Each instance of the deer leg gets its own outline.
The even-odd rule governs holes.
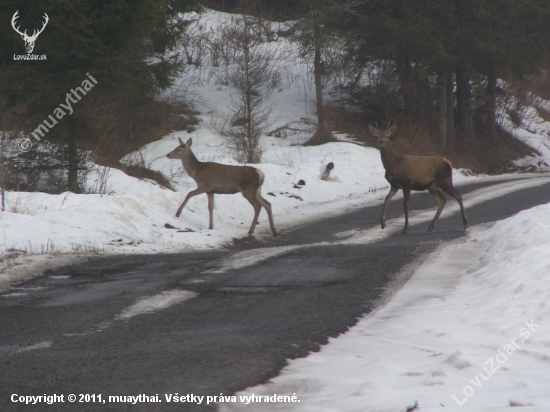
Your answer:
[[[248,235],[250,235],[254,232],[258,217],[262,206],[255,197],[255,195],[246,190],[245,190],[241,192],[243,196],[244,197],[245,197],[253,207],[255,212],[252,224],[249,230]]]
[[[438,208],[434,218],[430,225],[428,229],[428,231],[433,232],[436,224],[438,220],[446,202],[446,200],[439,189],[439,187],[434,183],[428,187],[429,192],[433,195],[436,200],[438,204]]]
[[[189,199],[195,196],[206,192],[206,189],[198,187],[198,188],[188,193],[184,201],[178,209],[176,213],[176,217],[179,217],[182,211]]]
[[[274,225],[271,207],[271,204],[266,199],[262,197],[260,192],[259,189],[256,193],[256,199],[265,209],[268,215],[270,224],[270,227],[274,237],[276,237],[276,230]]]
[[[443,190],[454,198],[458,203],[461,209],[464,227],[465,230],[469,227],[469,223],[464,208],[461,194],[452,186],[441,186],[442,191]]]
[[[246,199],[251,203],[254,208],[254,217],[250,228],[248,234],[249,235],[253,234],[255,227],[258,222],[257,220],[262,206],[256,201],[251,201],[250,199]]]
[[[207,193],[208,199],[209,219],[209,229],[213,229],[213,219],[214,199],[214,194],[212,193]]]
[[[380,222],[381,222],[381,226],[383,230],[384,229],[386,225],[386,216],[388,205],[390,201],[399,189],[400,188],[394,187],[392,186],[390,190],[390,191],[386,197],[384,204]]]
[[[403,188],[404,200],[405,223],[405,226],[403,230],[402,234],[406,234],[408,233],[409,225],[408,213],[410,200],[410,194],[411,192],[410,188]]]

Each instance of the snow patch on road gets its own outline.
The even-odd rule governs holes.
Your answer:
[[[101,322],[82,332],[68,333],[63,335],[69,337],[78,336],[85,336],[104,331],[114,325],[118,321],[126,321],[136,316],[144,314],[148,314],[163,310],[180,303],[198,296],[196,292],[175,289],[162,292],[158,294],[140,299],[117,315],[111,320],[106,320]]]
[[[53,342],[54,341],[45,341],[32,345],[28,346],[18,350],[17,353],[25,352],[38,349],[48,348],[52,346]]]
[[[181,290],[169,290],[150,297],[146,297],[141,299],[123,311],[119,315],[115,316],[115,320],[128,320],[135,316],[143,314],[152,313],[161,310],[163,310],[187,300],[197,297],[197,293],[191,291]]]

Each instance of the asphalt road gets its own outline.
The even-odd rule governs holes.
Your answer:
[[[340,232],[368,233],[378,226],[381,206],[373,206],[297,228],[263,245],[241,242],[242,248],[256,248],[246,254],[261,253],[267,247],[301,245],[285,253],[244,268],[219,271],[224,262],[242,252],[235,250],[173,254],[137,255],[92,259],[87,263],[46,272],[0,296],[0,411],[70,411],[80,410],[123,411],[214,411],[214,405],[183,403],[166,403],[165,394],[209,396],[228,395],[277,375],[288,359],[304,356],[354,325],[359,317],[373,309],[390,289],[398,288],[429,253],[442,243],[465,235],[459,213],[439,220],[435,233],[426,233],[429,222],[416,223],[412,215],[409,235],[401,235],[399,231],[379,241],[363,244],[344,244]],[[550,202],[550,181],[543,186],[528,188],[466,208],[471,226],[502,219],[536,205]],[[115,320],[117,316],[139,299],[171,290],[196,291],[197,297],[154,313],[139,315],[127,320]],[[10,401],[13,394],[20,396],[64,394],[64,403],[27,405]],[[109,403],[108,396],[136,396],[142,394],[153,396],[157,394],[162,403]],[[412,195],[411,213],[425,209],[435,212],[435,201],[428,193]],[[388,219],[402,216],[401,198],[390,204]],[[78,402],[80,394],[100,395],[108,402]],[[465,195],[494,182],[463,186],[458,189]],[[67,402],[68,394],[77,394],[77,403]]]

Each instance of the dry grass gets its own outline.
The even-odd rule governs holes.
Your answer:
[[[304,143],[304,146],[314,146],[337,141],[337,140],[332,133],[332,129],[328,121],[324,121],[316,130],[309,140]]]
[[[152,180],[156,182],[160,185],[164,187],[169,189],[174,190],[170,182],[162,173],[148,168],[143,166],[136,165],[132,165],[126,166],[121,164],[118,168],[128,175],[140,179],[147,179]]]
[[[345,133],[356,138],[358,140],[366,143],[370,146],[376,146],[376,139],[373,138],[368,131],[368,124],[365,120],[361,112],[357,110],[352,110],[332,102],[329,102],[325,107],[325,116],[327,117],[327,121],[332,125],[332,131],[340,133]]]
[[[442,150],[437,139],[438,133],[437,128],[429,125],[413,125],[399,124],[395,135],[392,139],[395,150],[400,153],[418,155],[441,155],[450,160],[455,168],[462,168],[469,169],[476,173],[493,174],[498,174],[514,170],[512,161],[534,152],[534,150],[502,130],[498,130],[497,143],[486,137],[487,133],[482,122],[478,118],[475,124],[477,137],[464,140],[457,139],[454,150]],[[376,140],[367,130],[368,124],[360,112],[348,110],[335,104],[329,104],[327,108],[327,115],[334,123],[334,129],[343,132],[372,147],[377,147]]]
[[[90,148],[93,152],[98,163],[103,165],[117,161],[126,155],[137,150],[147,144],[157,140],[174,130],[186,130],[198,124],[197,113],[192,107],[183,102],[172,102],[158,101],[151,104],[146,113],[135,113],[127,114],[119,101],[114,103],[110,110],[97,114],[97,122],[102,124],[96,127],[100,130],[100,136]]]
[[[539,116],[544,120],[546,121],[550,121],[550,111],[547,110],[539,107],[535,109],[537,110]]]
[[[98,138],[89,149],[93,152],[93,160],[96,164],[121,170],[130,176],[142,179],[150,179],[167,188],[172,189],[170,182],[162,173],[149,169],[144,162],[133,162],[121,164],[119,160],[128,154],[137,151],[145,145],[161,138],[174,130],[189,130],[198,124],[197,111],[188,103],[184,100],[184,96],[176,94],[174,96],[163,100],[151,101],[148,106],[139,112],[130,110],[125,105],[124,100],[100,100],[92,107],[96,128],[100,132]]]

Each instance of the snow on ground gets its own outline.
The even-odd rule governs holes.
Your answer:
[[[530,105],[521,105],[518,99],[512,98],[507,105],[499,105],[497,111],[497,119],[502,127],[516,138],[536,150],[538,154],[534,153],[513,162],[524,170],[540,170],[545,171],[550,170],[550,122],[545,120],[541,117],[537,108],[547,111],[550,109],[550,101],[541,98],[533,94],[529,94]],[[509,86],[506,82],[499,80],[499,86],[511,93]],[[520,122],[520,126],[513,121],[510,113],[515,112]]]
[[[268,130],[272,131],[287,125],[299,130],[289,131],[292,141],[302,143],[310,137],[311,132],[301,132],[306,130],[313,131],[312,125],[316,123],[315,110],[315,86],[309,63],[298,56],[295,45],[289,42],[287,38],[282,37],[276,42],[272,42],[266,46],[272,50],[272,54],[281,58],[275,60],[281,70],[281,87],[274,90],[272,105],[268,103],[262,108],[269,108]],[[204,123],[212,125],[218,124],[222,118],[231,114],[232,106],[230,96],[231,89],[222,75],[223,70],[212,72],[211,68],[206,61],[203,65],[187,67],[187,74],[176,81],[172,90],[185,90],[187,96],[191,96],[195,106],[203,115]],[[195,21],[188,29],[192,36],[208,38],[215,37],[219,31],[219,27],[229,23],[234,15],[207,9],[199,16],[192,12],[188,18]],[[284,29],[284,24],[274,22],[271,30]],[[200,46],[196,46],[194,52],[204,57],[205,51],[197,52]],[[193,50],[188,50],[188,54],[194,55]]]
[[[96,253],[152,253],[217,248],[246,235],[251,223],[253,209],[241,195],[217,195],[214,216],[214,230],[208,230],[207,196],[203,195],[192,198],[179,218],[175,218],[175,211],[196,183],[183,172],[180,162],[167,159],[165,155],[178,145],[178,137],[184,140],[193,139],[192,149],[200,160],[236,164],[224,140],[212,127],[213,120],[227,109],[228,87],[216,83],[215,77],[209,76],[207,68],[183,75],[175,89],[185,86],[190,93],[198,97],[201,124],[193,131],[176,131],[127,157],[141,157],[150,168],[161,171],[174,182],[176,192],[161,187],[151,181],[135,179],[114,168],[109,171],[106,195],[65,193],[59,194],[5,192],[5,211],[0,213],[0,271],[0,284],[20,277],[22,263],[28,264],[29,258],[21,259],[17,269],[7,257],[19,254]],[[316,147],[305,147],[294,144],[304,140],[304,132],[283,138],[262,136],[263,159],[258,166],[266,175],[263,196],[272,203],[276,228],[283,234],[290,227],[360,205],[380,204],[388,188],[378,150],[353,144],[346,135],[338,135],[340,142]],[[270,120],[273,128],[311,118],[314,88],[307,66],[296,58],[288,73],[288,81],[283,88],[274,93]],[[207,29],[228,18],[226,14],[209,11],[200,17],[199,23]],[[260,239],[270,236],[266,212],[262,211],[255,235]],[[336,164],[329,181],[320,180],[321,170],[329,162]],[[467,176],[467,171],[455,171],[455,182],[488,178]],[[89,175],[90,186],[96,186],[97,175]],[[303,179],[306,185],[296,185]],[[176,229],[167,229],[166,223]]]
[[[550,205],[543,205],[520,213],[490,227],[475,227],[466,239],[443,247],[429,257],[387,304],[363,319],[347,333],[329,341],[319,352],[293,361],[270,383],[251,388],[237,394],[237,399],[245,395],[250,403],[220,404],[223,412],[245,411],[380,412],[402,412],[418,403],[418,411],[502,411],[514,406],[523,406],[522,411],[550,411],[550,395],[547,388],[550,377],[550,306],[547,302],[550,291],[550,238]],[[270,403],[250,402],[250,395],[269,396],[296,394],[300,402]]]
[[[167,159],[165,155],[178,145],[177,138],[193,139],[192,147],[199,160],[235,164],[228,154],[223,139],[204,126],[194,132],[175,132],[160,140],[145,146],[141,151],[149,166],[164,173],[175,181],[176,193],[152,183],[132,178],[112,168],[107,184],[110,195],[65,193],[59,194],[6,192],[6,211],[0,214],[0,257],[20,252],[40,254],[93,252],[98,253],[155,253],[217,248],[247,235],[253,216],[253,207],[240,195],[215,195],[214,230],[208,230],[207,195],[199,195],[190,200],[178,219],[174,214],[189,191],[195,188],[195,182],[183,172],[181,162]],[[263,141],[264,147],[264,162],[256,166],[262,169],[266,176],[262,191],[265,198],[272,203],[275,225],[282,236],[289,228],[361,205],[381,204],[388,188],[378,150],[346,142],[340,142],[314,147],[293,146],[290,141],[266,136]],[[266,212],[262,210],[255,235],[260,240],[271,236]],[[333,161],[335,166],[329,181],[320,180],[321,166]],[[459,183],[478,179],[500,179],[496,178],[465,176],[455,170],[455,181]],[[0,272],[0,281],[17,278],[5,265]],[[164,224],[169,224],[177,229],[167,229]],[[296,185],[301,180],[305,180],[305,186]],[[452,202],[445,209],[452,210]]]
[[[316,354],[292,362],[273,383],[247,390],[247,394],[296,394],[302,402],[289,404],[251,404],[250,410],[335,411],[403,411],[417,401],[421,411],[450,410],[468,410],[499,411],[512,406],[523,406],[525,411],[550,411],[550,399],[544,386],[549,379],[550,337],[546,299],[550,287],[545,278],[550,271],[549,204],[521,213],[490,228],[473,228],[465,242],[444,247],[429,258],[391,301]],[[128,253],[177,252],[218,247],[246,235],[252,219],[253,209],[241,195],[217,195],[213,230],[208,230],[207,198],[204,194],[191,199],[179,219],[173,215],[195,183],[182,171],[181,162],[168,160],[165,155],[176,147],[179,139],[193,138],[192,148],[199,160],[235,164],[223,140],[210,124],[227,107],[227,89],[210,81],[205,73],[196,73],[192,83],[182,78],[178,85],[197,95],[202,124],[194,131],[177,131],[139,150],[147,166],[163,172],[175,183],[176,193],[160,187],[153,182],[138,180],[112,168],[107,183],[107,195],[83,194],[6,193],[6,211],[0,213],[0,258],[24,252],[36,256],[0,261],[0,290],[29,274],[21,268],[29,263],[34,274],[65,260],[67,256],[52,258],[58,252]],[[297,225],[364,205],[380,204],[388,191],[378,150],[350,143],[346,136],[340,136],[341,142],[315,147],[292,145],[304,139],[304,133],[283,139],[263,136],[263,162],[257,166],[266,173],[263,196],[272,203],[276,228],[282,233]],[[312,117],[313,81],[307,77],[307,67],[297,60],[289,75],[295,81],[273,95],[272,128]],[[501,117],[512,133],[539,151],[541,156],[521,160],[518,164],[535,164],[542,170],[550,163],[549,125],[533,110],[526,112],[521,129],[514,126],[505,112]],[[155,310],[191,297],[184,291],[171,291],[169,295],[154,296],[123,313],[122,317]],[[359,233],[343,234],[344,242],[370,242],[402,229],[402,219],[393,219],[384,232],[377,228]],[[281,248],[253,256],[244,251],[219,269],[239,267],[286,252]],[[518,185],[505,184],[491,191],[482,189],[465,197],[466,208],[496,194],[518,189]],[[262,211],[255,235],[260,239],[270,236],[266,213]],[[330,181],[320,180],[321,168],[329,162],[336,164]],[[222,13],[208,13],[201,18],[210,26],[227,16]],[[455,183],[500,177],[471,177],[455,171]],[[411,212],[411,220],[431,220],[436,206],[432,212]],[[444,215],[459,211],[453,201],[444,210]],[[224,406],[225,410],[247,410],[244,405]],[[499,369],[485,380],[492,367]]]
[[[176,193],[152,183],[131,178],[118,170],[111,169],[107,185],[110,195],[65,193],[59,194],[6,192],[6,211],[0,213],[0,255],[8,255],[22,251],[28,253],[65,253],[69,252],[136,253],[167,252],[215,248],[247,235],[253,216],[253,207],[240,195],[215,195],[214,230],[208,230],[207,195],[201,195],[191,199],[179,218],[175,218],[175,212],[184,199],[187,192],[196,187],[194,181],[183,173],[181,162],[167,159],[165,155],[177,146],[177,136],[185,140],[192,136],[194,150],[200,160],[211,160],[229,164],[236,164],[227,154],[221,138],[204,126],[193,133],[176,132],[145,147],[142,152],[152,168],[163,171],[176,182]],[[283,234],[286,227],[349,207],[349,203],[361,203],[378,202],[387,187],[378,151],[349,143],[334,143],[319,147],[291,146],[290,141],[266,137],[264,141],[264,163],[257,165],[266,175],[262,193],[272,204],[276,228]],[[258,240],[270,235],[266,212],[262,211],[255,234]],[[331,161],[336,165],[330,181],[320,180],[320,166]],[[341,202],[327,208],[327,204],[337,200]],[[296,186],[300,179],[306,181],[304,186]],[[1,276],[10,275],[4,266]],[[178,229],[166,229],[166,223]]]
[[[0,253],[5,253],[11,249],[37,253],[56,251],[66,252],[93,249],[100,251],[145,252],[178,250],[189,248],[217,247],[236,237],[245,237],[253,218],[253,207],[240,195],[216,195],[216,208],[214,212],[214,230],[208,230],[207,196],[203,195],[192,197],[179,219],[175,217],[175,212],[184,199],[187,192],[196,187],[194,181],[183,172],[181,162],[167,159],[165,155],[178,145],[176,135],[184,139],[193,138],[193,149],[201,161],[214,160],[221,163],[236,164],[225,153],[222,139],[205,128],[192,133],[178,132],[146,146],[142,151],[150,161],[151,167],[175,178],[177,192],[162,188],[155,184],[132,178],[113,168],[108,183],[108,190],[112,195],[66,193],[58,195],[35,193],[6,192],[6,211],[1,214]],[[262,191],[264,197],[272,203],[277,226],[300,220],[295,216],[309,211],[306,205],[321,204],[339,199],[367,200],[378,198],[381,194],[378,189],[387,187],[378,151],[349,143],[334,143],[319,147],[291,146],[289,142],[275,138],[264,138],[265,162],[256,166],[263,170],[266,176]],[[320,166],[329,161],[335,162],[331,181],[320,180]],[[257,231],[260,237],[269,233],[266,212],[262,211]],[[181,232],[163,227],[166,223],[183,230],[189,229],[193,232]],[[306,181],[304,186],[296,185],[300,180]]]
[[[186,193],[195,188],[195,182],[186,175],[179,161],[168,160],[165,155],[178,145],[177,137],[193,139],[193,149],[199,160],[235,164],[223,138],[212,127],[213,119],[227,113],[228,91],[226,86],[217,84],[206,66],[183,75],[174,89],[185,87],[190,94],[196,96],[201,123],[194,132],[174,132],[159,141],[153,142],[127,158],[141,157],[150,168],[164,172],[174,183],[176,193],[162,188],[152,182],[134,179],[115,169],[110,169],[106,191],[109,195],[64,193],[60,195],[10,192],[6,194],[6,211],[0,214],[0,256],[15,252],[40,253],[89,251],[96,252],[166,252],[194,248],[214,248],[246,235],[253,216],[252,206],[240,195],[217,195],[213,230],[208,230],[207,196],[197,196],[189,202],[179,219],[174,216]],[[291,146],[296,142],[304,139],[304,135],[299,133],[286,140],[267,136],[262,137],[263,161],[258,166],[266,175],[262,193],[273,205],[275,224],[279,230],[303,218],[314,217],[319,211],[312,212],[311,206],[344,199],[363,202],[372,200],[377,190],[387,186],[377,150],[348,143],[335,143],[320,147]],[[308,68],[298,61],[287,72],[295,81],[274,94],[270,121],[273,128],[308,117],[312,106],[313,84],[306,74]],[[208,30],[228,19],[231,15],[210,11],[203,14],[196,25]],[[330,181],[320,181],[320,168],[331,161],[336,165]],[[262,211],[255,236],[269,235],[266,212]],[[93,172],[89,178],[90,186],[97,186]],[[305,181],[305,186],[296,186],[300,179]],[[166,223],[177,229],[165,229]]]

